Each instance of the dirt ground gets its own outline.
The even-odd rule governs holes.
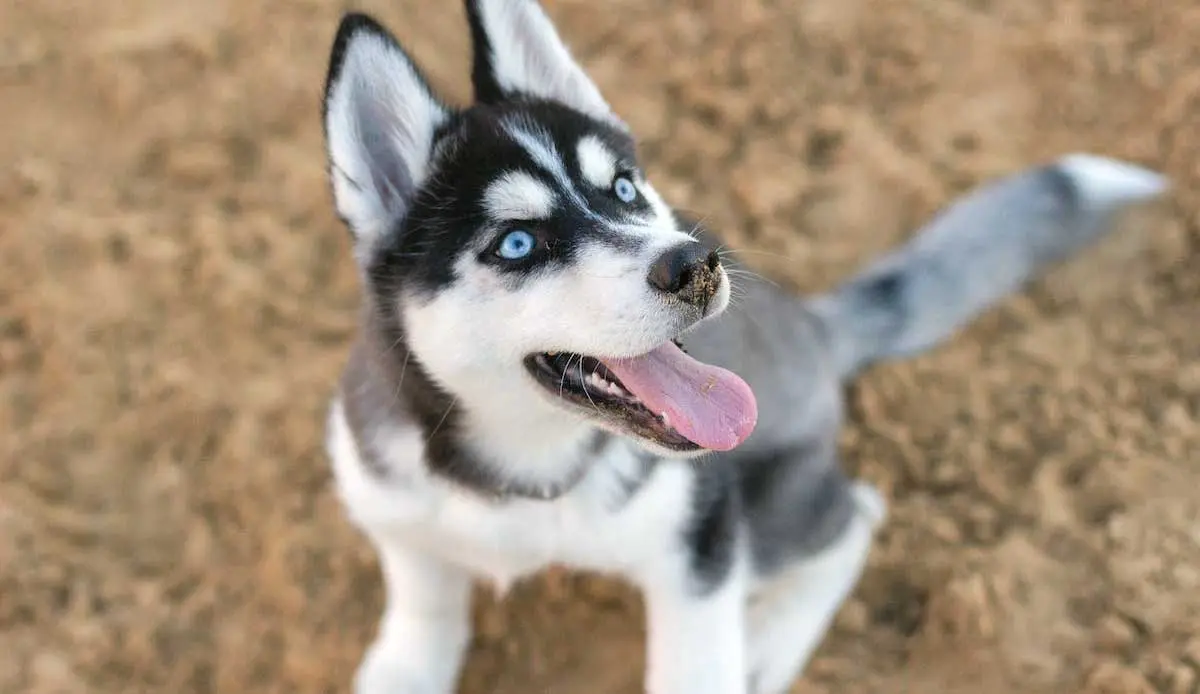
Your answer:
[[[861,585],[795,693],[1200,693],[1200,164],[1200,5],[1152,0],[743,0],[739,1],[555,0],[548,5],[581,58],[639,134],[659,189],[731,236],[757,269],[803,290],[819,289],[901,238],[951,197],[982,180],[1077,149],[1130,159],[1167,172],[1178,186],[1172,200],[999,308],[932,355],[872,370],[855,386],[844,448],[849,466],[884,489],[894,508]],[[382,602],[374,558],[333,501],[321,446],[323,409],[353,330],[357,288],[344,232],[331,215],[317,105],[330,40],[344,2],[309,0],[243,2],[8,0],[0,3],[0,622],[0,693],[344,692]],[[598,578],[554,573],[521,586],[502,603],[481,592],[476,640],[462,691],[469,694],[638,692],[642,659],[641,606],[633,592]],[[464,19],[457,2],[361,1],[393,28],[451,96],[464,97],[468,64]]]

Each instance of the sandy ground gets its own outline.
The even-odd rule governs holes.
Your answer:
[[[619,110],[636,126],[660,189],[732,236],[759,270],[803,290],[819,289],[905,235],[949,198],[984,179],[1079,148],[1129,159],[1169,172],[1179,187],[1173,200],[985,317],[935,354],[870,371],[855,387],[844,447],[849,466],[884,489],[895,507],[860,587],[795,693],[1200,692],[1200,292],[1200,7],[1156,0],[772,0],[667,2],[558,0],[549,8]],[[320,446],[322,412],[353,327],[357,288],[344,232],[334,220],[324,178],[318,102],[329,42],[343,3],[325,0],[243,2],[8,0],[0,3],[0,649],[0,693],[343,692],[382,602],[373,556],[339,513]],[[477,637],[462,692],[474,694],[637,692],[642,662],[641,604],[629,590],[596,578],[555,573],[522,586],[503,603],[480,594]],[[466,95],[465,26],[457,3],[374,0],[363,4],[393,27],[451,96]]]

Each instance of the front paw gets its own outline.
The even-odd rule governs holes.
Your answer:
[[[369,651],[357,670],[354,682],[354,694],[453,694],[454,689],[453,678],[455,673],[445,673],[441,663],[416,664],[408,661],[404,654],[374,648]]]

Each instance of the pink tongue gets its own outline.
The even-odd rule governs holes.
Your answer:
[[[714,450],[730,450],[743,442],[753,432],[757,419],[756,400],[749,386],[739,377],[725,369],[701,363],[687,355],[671,341],[645,355],[628,359],[604,360],[605,364],[630,392],[655,414],[666,413],[669,426],[686,438],[701,447]]]

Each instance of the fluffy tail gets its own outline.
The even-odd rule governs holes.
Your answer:
[[[910,242],[878,260],[832,292],[811,299],[808,306],[830,326],[835,354],[843,377],[848,377],[874,361],[917,354],[943,341],[965,323],[1054,264],[1063,261],[1107,233],[1113,227],[1114,216],[1127,207],[1156,198],[1168,189],[1167,179],[1153,172],[1127,163],[1088,154],[1071,154],[1053,163],[1019,173],[984,186],[957,201],[921,229]]]

